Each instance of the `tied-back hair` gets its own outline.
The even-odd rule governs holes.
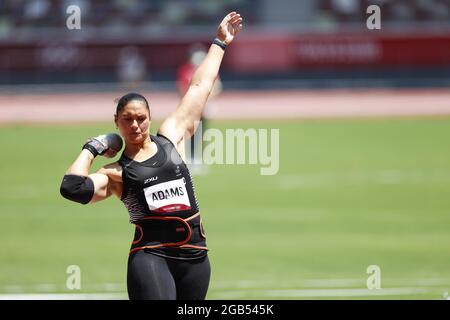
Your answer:
[[[118,115],[124,108],[127,104],[133,101],[139,101],[143,103],[148,111],[150,116],[150,110],[148,102],[144,96],[138,93],[128,93],[126,94],[120,98],[115,100],[115,103],[117,103],[116,110],[116,115]]]

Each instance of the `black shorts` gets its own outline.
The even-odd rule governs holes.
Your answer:
[[[210,277],[210,264],[207,256],[198,259],[184,260],[162,257],[143,250],[139,250],[129,255],[128,264],[127,281],[128,293],[130,300],[204,300],[206,296],[209,285]]]

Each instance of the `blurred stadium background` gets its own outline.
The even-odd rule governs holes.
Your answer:
[[[211,43],[218,23],[228,11],[237,10],[245,17],[244,30],[228,49],[220,72],[224,91],[211,102],[208,128],[280,129],[280,171],[274,176],[261,176],[256,165],[212,165],[207,174],[194,177],[207,235],[213,271],[208,299],[447,299],[450,286],[450,196],[450,145],[450,0],[207,0],[114,0],[4,0],[0,2],[0,138],[2,150],[0,191],[0,299],[126,299],[126,259],[133,231],[124,208],[115,198],[89,207],[66,202],[58,193],[62,176],[79,151],[86,138],[113,130],[114,100],[129,91],[138,91],[149,97],[154,121],[151,132],[156,133],[158,122],[177,106],[176,80],[177,68],[185,62],[194,45]],[[381,10],[381,30],[367,30],[367,6],[378,5]],[[69,290],[66,285],[68,265],[81,267],[81,290]],[[69,30],[66,26],[70,4],[81,8],[81,30]],[[379,265],[381,272],[381,290],[367,290],[369,265]],[[108,162],[98,159],[95,169]]]

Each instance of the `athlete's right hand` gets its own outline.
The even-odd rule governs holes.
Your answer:
[[[123,141],[119,134],[113,133],[105,134],[89,139],[84,145],[82,149],[86,149],[92,153],[95,157],[98,155],[102,155],[108,158],[114,157],[121,149],[123,145]]]

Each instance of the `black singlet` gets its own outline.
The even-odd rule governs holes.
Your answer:
[[[142,250],[161,256],[179,259],[193,259],[205,257],[207,251],[205,237],[194,188],[189,170],[171,141],[163,135],[150,136],[157,146],[157,151],[155,155],[142,162],[134,161],[123,154],[118,162],[122,168],[123,189],[121,199],[129,213],[131,223],[136,224],[136,230],[130,253]]]

